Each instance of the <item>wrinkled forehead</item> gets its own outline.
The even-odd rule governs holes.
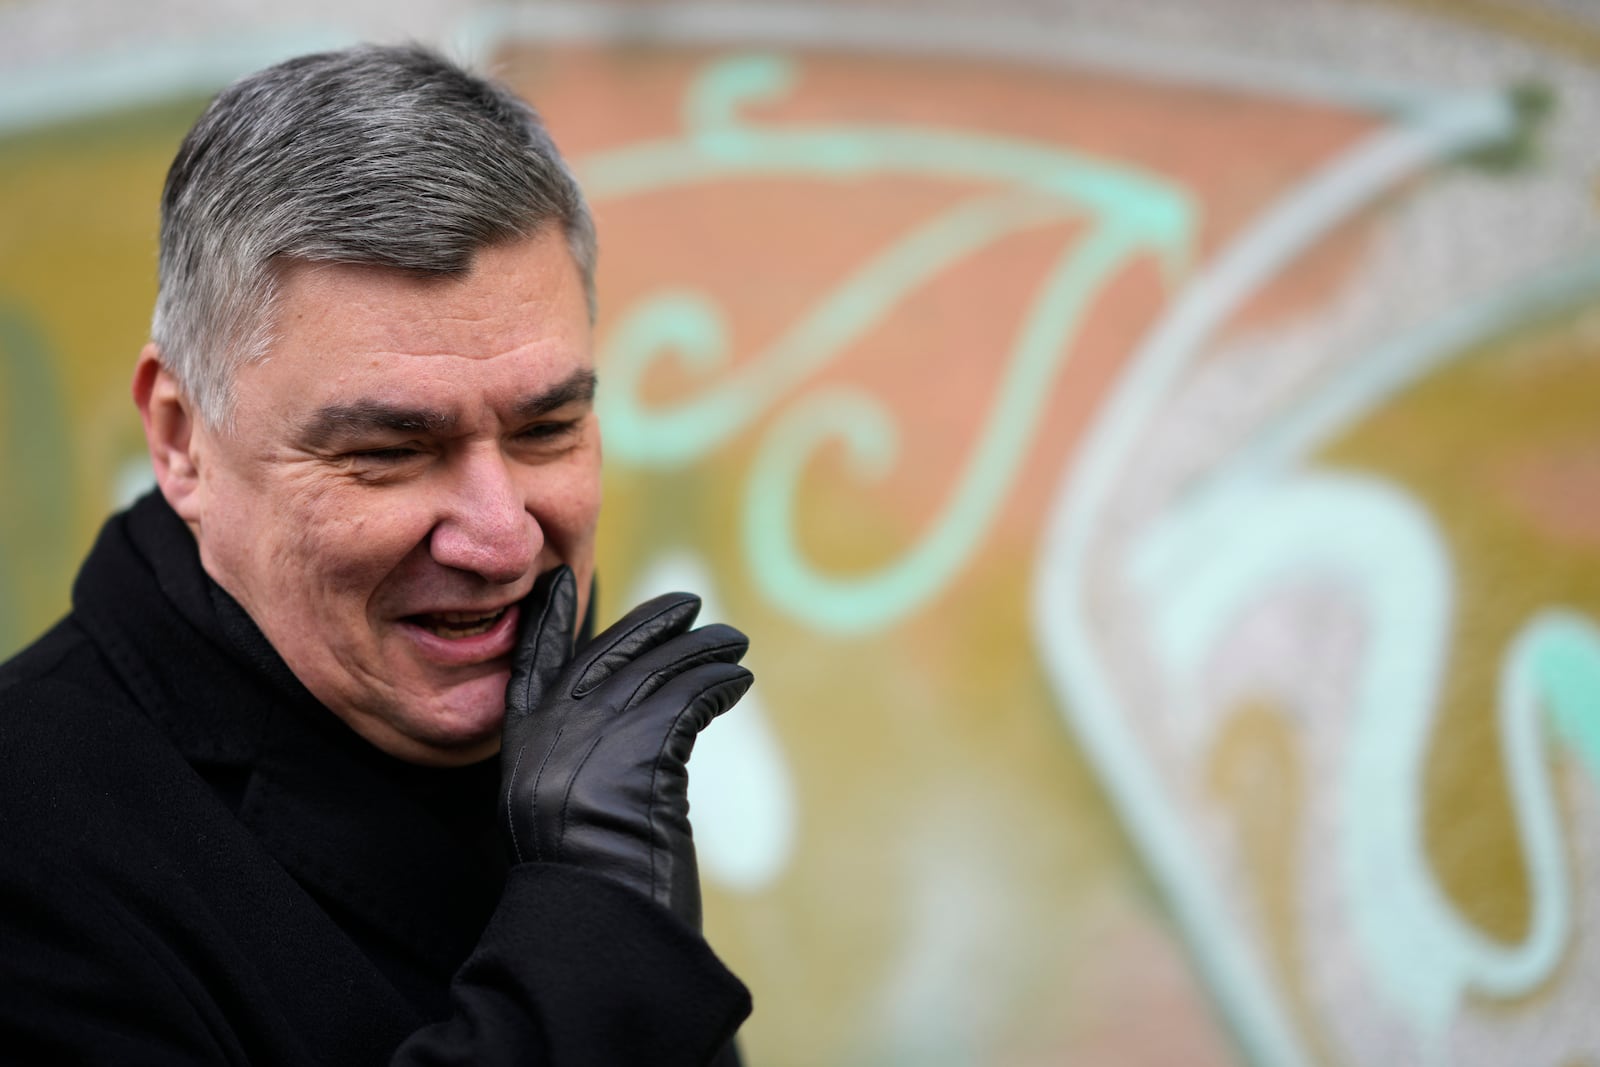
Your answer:
[[[314,334],[323,345],[345,342],[397,353],[491,357],[534,341],[588,337],[587,303],[578,269],[563,239],[545,233],[533,238],[482,249],[464,273],[426,273],[376,265],[290,261],[280,266],[273,332],[280,338]]]
[[[440,411],[451,409],[461,418],[484,406],[505,413],[528,407],[535,399],[586,380],[592,384],[592,340],[586,300],[577,268],[563,241],[542,236],[483,250],[466,273],[429,276],[383,266],[301,262],[284,264],[265,357],[240,370],[235,395],[239,411],[265,404],[283,413],[342,405],[375,404]]]

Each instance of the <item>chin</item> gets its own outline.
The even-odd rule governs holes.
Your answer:
[[[491,742],[490,752],[497,750],[503,725],[506,687],[509,680],[509,669],[456,685],[416,710],[410,717],[417,726],[416,734],[420,740],[445,749],[476,748]]]

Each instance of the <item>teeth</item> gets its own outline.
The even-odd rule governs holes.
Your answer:
[[[505,609],[488,614],[478,613],[446,612],[417,617],[418,624],[439,636],[450,638],[463,638],[487,632],[505,614]]]
[[[502,612],[486,613],[470,613],[448,612],[435,614],[432,618],[451,624],[470,624],[487,619],[497,618]]]

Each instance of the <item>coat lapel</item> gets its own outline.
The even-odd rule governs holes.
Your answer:
[[[471,951],[499,897],[506,866],[493,835],[493,802],[497,776],[493,762],[460,769],[422,768],[391,759],[358,737],[308,693],[236,604],[203,574],[192,535],[159,494],[152,493],[105,527],[74,589],[75,612],[144,709],[197,769],[225,769],[246,780],[241,795],[231,799],[241,820],[271,853],[360,943],[413,959],[447,979]]]

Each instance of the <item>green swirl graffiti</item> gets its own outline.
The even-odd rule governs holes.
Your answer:
[[[608,451],[640,466],[681,467],[714,451],[778,403],[836,355],[873,328],[906,295],[972,253],[1006,234],[1074,217],[1066,205],[1024,197],[988,196],[966,201],[940,214],[870,260],[770,347],[676,408],[647,409],[636,404],[644,377],[655,362],[673,352],[693,371],[703,375],[725,368],[730,358],[723,312],[709,296],[688,289],[658,293],[628,308],[615,329],[605,352],[607,390],[602,401]]]
[[[751,126],[741,119],[740,110],[755,100],[779,98],[795,85],[796,67],[781,56],[744,56],[707,65],[685,95],[683,138],[641,143],[591,158],[579,169],[594,201],[710,182],[800,175],[821,178],[891,175],[987,185],[993,190],[964,200],[918,226],[869,260],[830,292],[771,346],[730,370],[726,318],[711,296],[691,290],[658,291],[625,311],[601,354],[608,381],[599,403],[611,458],[642,466],[681,468],[714,451],[775,409],[915,291],[949,268],[1011,233],[1069,221],[1085,221],[1086,231],[1046,276],[1013,344],[1005,374],[970,458],[932,527],[896,561],[869,575],[824,574],[801,551],[795,538],[795,496],[807,461],[825,438],[843,438],[859,461],[876,460],[877,477],[886,474],[895,452],[893,419],[883,405],[857,393],[827,392],[801,398],[780,414],[758,448],[744,499],[744,547],[751,574],[775,606],[821,629],[847,633],[885,626],[923,604],[959,573],[1002,507],[1043,415],[1043,406],[1087,308],[1124,267],[1152,254],[1171,277],[1184,267],[1193,244],[1196,210],[1187,194],[1158,178],[1053,146],[966,132],[910,126]],[[656,362],[675,357],[700,379],[725,371],[694,396],[671,407],[649,408],[641,401],[642,383]]]
[[[1537,620],[1538,626],[1529,630],[1535,639],[1526,646],[1534,687],[1543,695],[1547,714],[1561,742],[1577,754],[1596,783],[1600,783],[1600,631],[1591,619],[1577,612],[1551,611]]]
[[[836,632],[860,632],[887,625],[930,599],[957,574],[976,549],[1007,496],[1045,412],[1046,403],[1083,314],[1107,280],[1148,238],[1137,230],[1107,225],[1067,251],[1035,296],[1001,386],[984,421],[984,428],[947,504],[927,533],[899,559],[874,573],[845,579],[821,574],[811,567],[793,538],[795,494],[807,460],[827,437],[841,437],[852,449],[852,455],[871,464],[863,473],[881,478],[894,454],[894,430],[884,409],[861,394],[820,393],[796,405],[780,419],[755,458],[745,512],[745,551],[755,580],[772,599],[817,626]]]

